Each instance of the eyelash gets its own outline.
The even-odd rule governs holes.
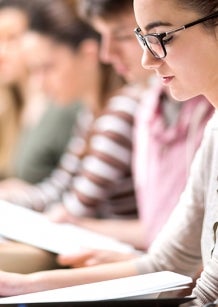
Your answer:
[[[174,36],[170,36],[170,37],[167,38],[167,37],[164,39],[163,40],[164,45],[167,45],[168,44],[173,40]]]

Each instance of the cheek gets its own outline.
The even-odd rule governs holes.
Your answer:
[[[205,84],[205,72],[203,68],[202,70],[202,62],[197,56],[192,58],[195,59],[191,61],[190,62],[189,57],[182,57],[178,59],[178,64],[179,62],[178,69],[178,78],[181,82],[184,87],[184,91],[191,92],[195,95],[199,95],[203,89],[203,88]]]
[[[77,89],[78,85],[78,74],[77,76],[74,74],[64,71],[63,71],[57,75],[53,79],[53,86],[57,95],[62,99],[60,100],[66,101],[70,100],[75,94],[75,90]]]
[[[55,93],[57,89],[58,82],[55,72],[47,72],[44,77],[44,83],[43,81],[44,87],[44,88],[48,94]]]
[[[1,59],[2,63],[7,65],[9,67],[15,71],[16,70],[21,70],[19,69],[23,66],[20,55],[18,54],[13,53],[15,52],[9,52],[5,54],[1,54]]]
[[[174,77],[172,81],[169,85],[170,92],[175,99],[182,101],[186,100],[201,94],[202,86],[201,82],[201,78],[199,75],[198,70],[192,61],[190,64],[189,58],[177,53],[178,54],[174,56],[170,62],[170,56],[168,57],[168,61],[165,68],[168,74]],[[198,66],[197,62],[196,66]]]
[[[25,76],[26,72],[26,67],[25,65],[19,57],[15,56],[5,59],[5,60],[0,59],[0,71],[1,71],[3,79],[10,82],[10,81],[15,82],[17,81],[24,76]],[[2,60],[2,63],[1,61]]]

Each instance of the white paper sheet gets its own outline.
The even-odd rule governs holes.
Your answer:
[[[23,207],[18,206],[8,202],[0,200],[0,235],[9,239],[28,244],[59,254],[71,254],[80,251],[81,249],[90,248],[112,250],[125,252],[129,252],[134,249],[130,245],[122,243],[109,237],[69,224],[62,224],[51,222],[45,215]]]
[[[64,302],[87,301],[95,301],[113,299],[136,297],[141,296],[149,298],[155,298],[158,293],[171,290],[181,286],[186,285],[192,282],[191,278],[186,276],[167,271],[160,272],[129,277],[94,283],[78,286],[69,287],[65,288],[35,293],[5,298],[0,299],[0,304],[9,303],[43,303]]]

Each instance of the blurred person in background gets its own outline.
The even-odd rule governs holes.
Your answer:
[[[22,131],[30,128],[37,123],[46,108],[46,104],[40,93],[33,90],[28,83],[28,73],[21,52],[20,39],[22,35],[27,28],[28,24],[28,18],[22,11],[23,1],[18,0],[14,1],[3,1],[0,2],[0,54],[0,106],[1,104],[0,119],[0,178],[3,179],[15,174],[16,170],[15,161],[15,155]]]
[[[31,31],[24,36],[25,57],[28,62],[29,67],[36,79],[40,79],[45,90],[60,98],[61,83],[72,82],[72,96],[81,97],[86,103],[92,117],[91,121],[85,117],[81,117],[81,123],[88,131],[88,135],[72,139],[66,152],[61,159],[59,167],[48,178],[36,185],[27,185],[23,182],[9,180],[1,184],[1,197],[39,211],[44,211],[58,201],[63,201],[64,206],[59,206],[77,216],[93,216],[111,221],[114,227],[104,227],[102,231],[125,240],[126,232],[121,234],[118,220],[122,218],[121,226],[128,220],[137,219],[137,213],[134,189],[132,179],[131,166],[133,117],[142,89],[137,85],[126,86],[122,78],[117,75],[109,64],[102,64],[99,60],[100,36],[89,25],[73,14],[70,6],[74,3],[56,0],[41,2],[44,11],[39,15],[33,16],[30,25]],[[44,52],[43,61],[39,64],[38,59],[34,61],[34,54]],[[39,43],[38,47],[30,52],[30,38],[34,44]],[[65,77],[61,74],[68,67],[68,73]],[[66,17],[70,11],[72,15],[69,21]],[[146,75],[143,69],[139,66],[141,74]],[[138,245],[134,237],[133,243]]]
[[[198,297],[198,307],[216,297],[217,290],[216,277],[217,260],[216,247],[214,250],[214,237],[217,231],[217,222],[213,225],[214,214],[208,216],[208,210],[213,209],[216,201],[216,167],[207,167],[214,164],[216,151],[211,156],[217,129],[211,129],[212,124],[216,128],[217,119],[216,115],[207,128],[204,141],[197,155],[192,168],[191,175],[187,188],[180,198],[179,204],[175,209],[168,223],[158,235],[148,252],[135,260],[120,262],[116,264],[100,265],[86,268],[49,271],[32,274],[20,275],[1,273],[2,282],[1,293],[5,295],[13,295],[74,285],[152,272],[166,269],[193,276],[197,273],[202,260],[201,249],[201,243],[207,260],[203,273],[197,283],[194,292]],[[153,1],[148,1],[146,8],[151,11],[144,10],[145,0],[136,0],[136,10],[138,18],[144,28],[144,20],[143,13],[150,21],[150,15],[155,16],[157,11],[161,21],[167,12],[169,18],[176,22],[178,17],[176,13],[180,13],[180,17],[184,18],[188,15],[199,14],[196,10],[190,7],[190,1],[186,1],[185,9],[162,1],[162,6],[158,12],[158,4]],[[155,91],[156,96],[146,96],[146,102],[142,110],[141,124],[155,123],[155,132],[162,127],[162,121],[155,121],[160,113],[161,108],[155,109],[154,117],[146,116],[146,107],[162,98],[166,98],[161,88],[161,91]],[[207,59],[216,58],[214,51],[217,46],[217,40],[214,31],[209,32],[200,27],[196,29],[199,34],[214,45],[214,50],[210,50],[201,44],[204,49],[200,54],[205,59],[205,51],[209,52]],[[167,65],[167,61],[173,62],[172,54],[167,54],[167,58],[156,58],[149,50],[145,49],[144,66],[149,61],[155,65]],[[201,96],[194,97],[186,95],[190,98],[181,105],[185,105],[193,102],[194,106],[204,106],[205,98]],[[188,118],[182,117],[184,121],[181,129],[193,119],[193,112],[188,108]],[[183,148],[179,155],[173,155],[177,162],[180,157],[179,164],[185,164]],[[202,86],[205,82],[205,76],[200,74],[202,83],[195,94],[202,94]],[[89,266],[97,262],[87,262],[85,258],[78,266]],[[196,57],[195,48],[192,48],[193,52],[188,60],[190,64]],[[195,113],[203,116],[205,122],[209,116],[208,112],[199,112]],[[181,85],[178,98],[185,95],[185,89]],[[161,184],[170,170],[169,165],[162,177]],[[204,196],[210,182],[213,183],[207,197]],[[166,203],[162,203],[159,209],[160,215],[165,209]],[[205,217],[206,224],[203,223],[203,238],[205,242],[201,242],[202,230],[202,223]],[[183,79],[188,86],[186,70],[183,74]],[[140,185],[142,190],[144,177],[139,177]],[[178,83],[173,83],[171,89],[178,89]],[[171,193],[177,181],[168,187]],[[123,5],[120,14],[127,14]],[[121,2],[114,1],[115,10]],[[146,171],[144,161],[141,165],[142,171]],[[149,208],[152,203],[141,204]],[[159,188],[157,184],[155,193],[159,194]],[[190,84],[189,92],[193,93],[193,88]],[[182,140],[176,136],[174,142]],[[92,9],[94,1],[89,0]],[[213,77],[214,71],[209,70]],[[174,48],[176,48],[176,42],[173,42]],[[215,27],[214,22],[209,25]],[[195,117],[194,124],[198,123]],[[181,69],[181,64],[176,68]],[[106,6],[108,12],[110,6]],[[187,132],[181,136],[187,136]],[[142,138],[138,139],[142,144]],[[212,208],[210,201],[212,196]],[[173,9],[175,14],[170,13]],[[211,177],[210,171],[214,172]],[[199,177],[199,166],[201,171]],[[143,149],[142,153],[147,154]],[[199,63],[197,58],[197,68]],[[188,42],[189,37],[185,38]],[[206,15],[202,13],[202,17]],[[207,227],[211,223],[211,227]],[[101,5],[103,0],[100,0]]]
[[[126,224],[126,233],[129,237],[129,242],[141,242],[136,245],[142,250],[147,250],[166,222],[177,203],[186,183],[189,173],[191,163],[196,151],[200,145],[205,125],[213,113],[213,109],[206,99],[201,96],[183,102],[179,102],[172,98],[167,89],[151,75],[147,82],[150,72],[143,72],[140,64],[141,52],[133,32],[135,21],[131,0],[123,0],[118,2],[114,0],[79,0],[78,4],[81,15],[92,24],[102,37],[101,50],[101,60],[112,64],[117,72],[123,76],[128,82],[137,84],[144,88],[139,105],[135,114],[134,126],[133,157],[132,163],[139,218],[131,225],[131,235]],[[105,262],[117,261],[127,256],[98,250],[90,251],[76,255],[65,255],[59,256],[60,263],[64,265],[79,266],[87,266]],[[99,221],[81,218],[77,221],[79,225],[98,231],[112,227],[108,221]],[[181,157],[179,165],[177,157]]]
[[[204,127],[213,110],[204,98],[200,97],[183,103],[176,102],[162,86],[155,79],[151,78],[151,74],[143,69],[140,64],[141,51],[132,31],[135,25],[135,21],[132,9],[132,1],[126,0],[118,3],[113,0],[81,0],[79,3],[80,13],[91,22],[101,35],[102,39],[101,43],[100,56],[103,62],[111,63],[118,74],[122,75],[131,87],[131,93],[135,95],[140,102],[133,125],[135,125],[133,155],[134,153],[133,165],[140,220],[136,216],[130,221],[123,221],[111,219],[97,219],[89,216],[90,214],[95,216],[96,212],[92,213],[86,212],[85,208],[92,210],[96,206],[104,213],[97,213],[101,216],[106,214],[104,210],[108,210],[107,202],[108,184],[98,192],[93,193],[93,184],[91,176],[94,178],[96,187],[98,187],[96,176],[94,169],[98,164],[94,164],[93,157],[83,160],[93,162],[91,169],[88,163],[84,166],[83,175],[73,185],[73,189],[66,194],[62,185],[65,205],[57,208],[51,214],[55,221],[69,221],[98,232],[113,236],[131,244],[142,250],[146,250],[162,227],[178,200],[180,194],[184,187],[192,158],[200,143]],[[30,207],[39,204],[43,199],[45,207],[47,201],[51,203],[55,201],[55,197],[44,197],[46,187],[54,190],[56,182],[50,178],[39,186],[27,187],[22,191],[17,191],[14,197],[21,205],[27,202]],[[89,265],[113,260],[113,256],[103,251],[89,251],[85,254],[71,257],[67,256],[59,257],[61,263],[76,265]],[[162,174],[168,174],[166,182],[161,184],[161,192],[157,195],[153,190]],[[185,157],[179,168],[174,166],[169,173],[169,167],[178,155],[185,155]],[[132,198],[125,198],[125,193],[122,199],[126,199],[125,206],[121,204],[113,207],[112,210],[119,210],[122,205],[125,211],[127,207],[127,199],[130,205]],[[122,259],[123,256],[114,254],[114,260]],[[97,178],[104,183],[104,177],[99,174]],[[91,150],[102,155],[100,146],[97,152],[95,148]],[[195,119],[188,121],[189,116],[193,116],[195,110]],[[113,217],[123,217],[113,211]],[[172,192],[171,184],[177,182]],[[33,50],[29,54],[33,54],[32,58],[36,58]],[[162,212],[163,202],[167,204]],[[114,199],[114,204],[118,203],[119,199]],[[119,184],[116,192],[123,193],[119,189]],[[109,161],[110,157],[106,155],[105,159]],[[105,191],[100,197],[100,191]],[[6,199],[13,199],[6,195]],[[133,163],[131,158],[128,163]]]
[[[77,113],[79,113],[80,103],[77,101],[74,106],[66,108],[57,106],[52,102],[53,98],[48,96],[38,84],[31,82],[27,65],[22,48],[22,38],[29,25],[32,10],[40,14],[42,8],[38,1],[14,0],[2,0],[0,3],[0,40],[1,44],[0,55],[0,76],[1,94],[0,133],[1,150],[0,151],[0,171],[2,179],[13,176],[21,178],[33,183],[39,181],[50,174],[52,169],[56,167],[62,153],[72,133],[72,129],[76,121]]]

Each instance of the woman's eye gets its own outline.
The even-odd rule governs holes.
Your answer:
[[[173,36],[166,36],[163,40],[163,44],[166,45],[170,43],[173,39]]]

